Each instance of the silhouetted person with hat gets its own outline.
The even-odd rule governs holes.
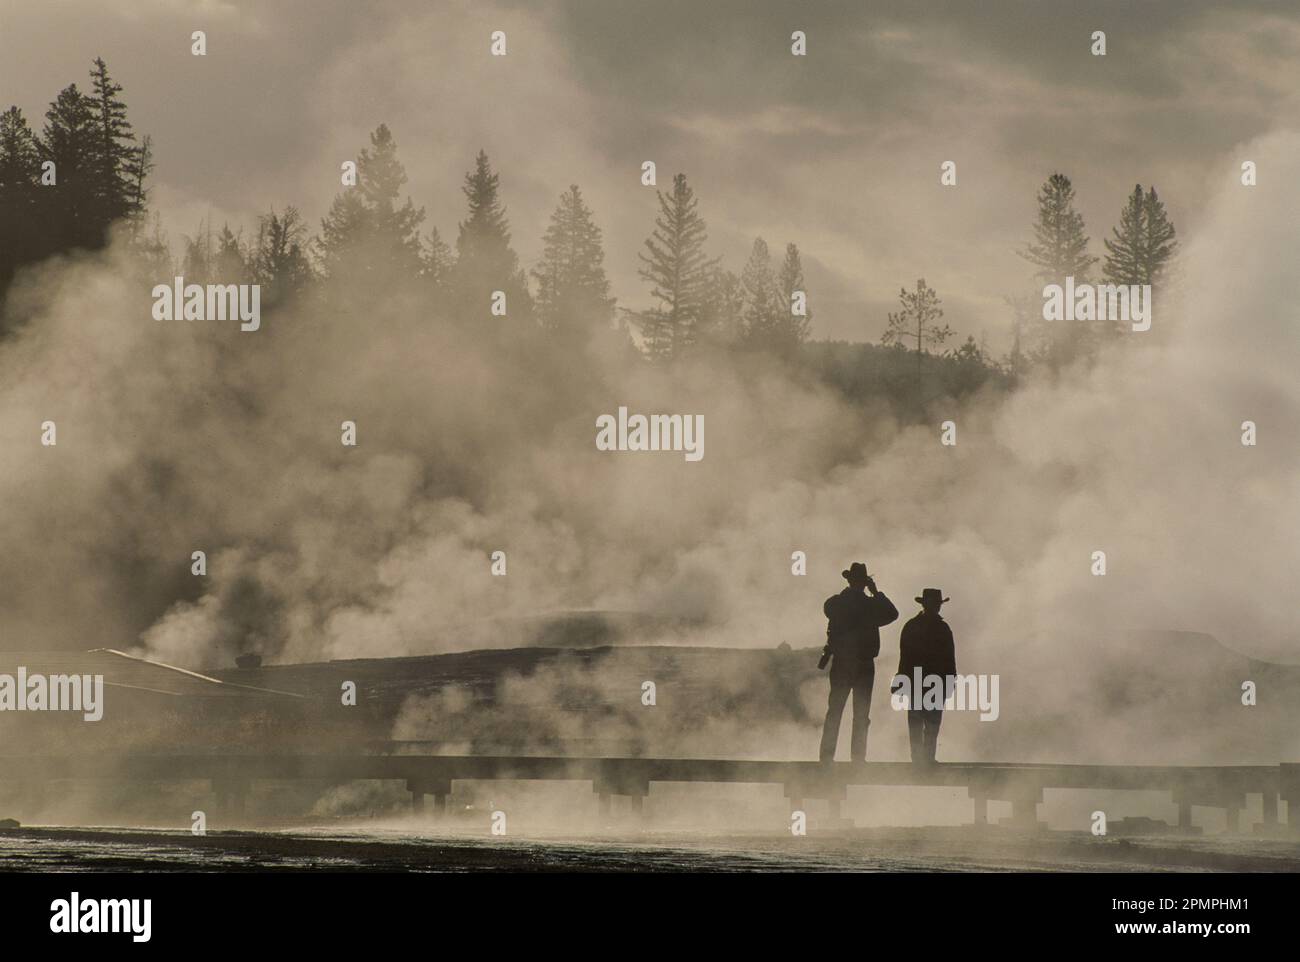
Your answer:
[[[874,682],[874,660],[880,649],[879,628],[894,622],[899,614],[895,606],[876,586],[863,563],[855,562],[841,574],[848,582],[848,587],[827,599],[823,610],[828,620],[827,644],[820,668],[831,658],[830,693],[819,753],[821,762],[830,762],[834,759],[844,707],[851,693],[853,700],[851,759],[856,762],[865,761],[870,704]]]
[[[923,609],[903,626],[900,638],[900,658],[893,690],[898,690],[901,686],[898,676],[906,678],[910,690],[908,721],[911,757],[914,764],[931,764],[935,762],[938,735],[943,713],[943,704],[955,684],[955,646],[951,629],[940,614],[940,608],[947,600],[939,588],[926,588],[916,600]],[[932,693],[926,697],[926,689]]]

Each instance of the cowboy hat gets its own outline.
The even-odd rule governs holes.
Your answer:
[[[924,588],[921,596],[914,599],[917,603],[924,604],[928,602],[936,602],[941,604],[949,601],[950,599],[942,596],[942,591],[937,588]]]

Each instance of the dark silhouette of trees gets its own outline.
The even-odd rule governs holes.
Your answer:
[[[144,187],[138,171],[143,152],[134,145],[135,135],[127,116],[127,108],[119,96],[123,87],[113,81],[102,58],[96,58],[91,74],[92,92],[87,101],[93,118],[94,138],[90,158],[96,219],[106,226],[135,212],[135,201]]]
[[[180,264],[181,273],[189,283],[206,284],[216,278],[216,245],[212,236],[210,221],[202,220],[195,235],[183,235],[182,240],[184,246]]]
[[[296,207],[287,206],[280,215],[273,210],[259,219],[257,239],[250,258],[252,277],[263,287],[262,301],[268,308],[300,294],[315,276],[307,252],[306,230]]]
[[[1011,374],[991,363],[978,344],[964,344],[955,351],[923,354],[918,358],[900,345],[884,346],[879,344],[814,341],[803,346],[798,355],[812,377],[837,391],[850,402],[859,404],[881,402],[889,405],[899,418],[912,419],[925,416],[926,404],[918,404],[917,360],[921,362],[927,403],[940,398],[961,399],[980,389],[1007,391],[1015,383]]]
[[[994,367],[990,362],[985,348],[975,340],[973,336],[969,336],[957,349],[946,352],[945,357],[951,360],[951,379],[954,390],[961,394],[971,393],[983,385],[994,374]]]
[[[739,275],[706,254],[707,228],[685,174],[676,175],[670,189],[658,192],[654,228],[639,254],[639,276],[649,285],[653,308],[624,313],[616,326],[602,234],[580,189],[574,184],[561,194],[541,241],[541,257],[527,274],[514,250],[499,179],[482,150],[462,185],[468,208],[453,246],[434,227],[422,236],[424,213],[405,192],[407,179],[392,132],[381,123],[357,158],[357,184],[338,193],[314,238],[292,205],[262,215],[250,235],[231,225],[201,224],[196,236],[183,238],[178,266],[148,201],[153,149],[148,136],[136,138],[121,91],[103,60],[96,58],[87,94],[70,84],[53,100],[38,136],[16,106],[0,114],[0,294],[20,266],[59,252],[104,246],[114,224],[124,224],[132,271],[151,284],[182,272],[190,283],[258,283],[266,310],[307,295],[322,314],[361,314],[377,295],[398,297],[447,318],[476,322],[490,320],[493,291],[506,292],[509,318],[536,322],[493,327],[497,362],[569,369],[577,352],[618,362],[636,349],[627,324],[639,330],[641,356],[670,361],[705,343],[722,359],[727,351],[769,352],[842,388],[849,397],[886,396],[898,404],[924,381],[950,394],[963,395],[991,380],[1003,386],[1015,380],[1023,358],[1017,346],[1011,372],[1002,372],[971,338],[954,351],[936,353],[950,335],[937,294],[922,281],[900,293],[900,311],[891,314],[883,346],[808,344],[812,312],[794,313],[796,291],[806,293],[801,251],[791,242],[779,261],[758,237]],[[1022,252],[1042,278],[1087,277],[1094,263],[1068,178],[1056,173],[1041,189],[1033,242]],[[1107,247],[1106,277],[1119,280],[1161,277],[1177,243],[1156,193],[1138,190]],[[53,163],[50,186],[42,185],[42,162]]]
[[[231,231],[229,225],[224,224],[218,235],[214,255],[214,263],[211,280],[224,284],[248,282],[251,277],[247,256],[241,236]]]
[[[41,160],[53,163],[56,184],[43,189],[49,191],[44,206],[48,214],[54,250],[65,251],[81,247],[97,247],[102,240],[104,225],[96,220],[95,158],[96,136],[93,116],[87,99],[73,83],[60,92],[45,114],[46,122],[41,139]]]
[[[146,260],[156,260],[158,233],[145,234],[146,180],[153,166],[149,138],[136,145],[120,85],[113,80],[102,57],[94,60],[89,94],[72,84],[60,91],[45,113],[45,123],[39,136],[34,134],[20,110],[13,106],[0,115],[0,298],[5,292],[18,268],[61,252],[104,247],[115,224],[125,222]]]
[[[132,240],[137,243],[141,242],[141,233],[146,220],[149,192],[146,182],[154,167],[151,136],[146,135],[141,138],[141,143],[135,154],[132,164],[128,171],[129,204]]]
[[[0,115],[0,296],[4,291],[17,267],[48,252],[51,244],[45,230],[46,224],[40,216],[40,145],[18,107],[14,106]]]

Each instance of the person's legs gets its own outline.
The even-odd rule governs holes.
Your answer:
[[[936,760],[937,740],[943,715],[942,709],[925,712],[927,716],[925,731],[925,749],[928,760],[932,762]]]
[[[925,760],[924,737],[924,718],[925,712],[919,709],[908,709],[907,717],[911,759],[914,764],[920,764]]]
[[[837,666],[834,662],[831,667],[830,682],[831,686],[820,746],[819,757],[822,762],[834,760],[843,711],[850,692],[851,679],[842,671],[837,672]]]
[[[874,664],[868,660],[865,665],[860,667],[856,674],[853,685],[853,708],[851,750],[851,760],[856,761],[865,761],[867,748],[867,738],[870,721],[869,715],[874,682]]]

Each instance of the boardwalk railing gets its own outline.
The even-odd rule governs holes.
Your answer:
[[[423,809],[426,794],[435,797],[435,812],[444,812],[453,781],[506,780],[590,781],[604,811],[613,795],[629,796],[638,809],[653,783],[725,783],[780,784],[795,808],[806,799],[828,799],[836,810],[850,786],[964,786],[973,801],[975,823],[986,823],[988,800],[1011,802],[1013,825],[1036,826],[1037,810],[1046,789],[1090,789],[1170,792],[1179,810],[1179,826],[1190,828],[1193,805],[1225,809],[1230,829],[1236,830],[1248,795],[1261,795],[1265,830],[1279,826],[1279,799],[1285,800],[1292,830],[1300,826],[1300,763],[1265,766],[1152,766],[1001,763],[943,763],[925,768],[902,762],[837,763],[828,766],[815,762],[673,758],[386,754],[358,752],[327,754],[100,754],[81,756],[0,756],[0,780],[15,781],[110,778],[143,781],[211,780],[221,805],[240,812],[249,784],[255,780],[312,779],[333,782],[372,779],[404,780],[415,809]]]

